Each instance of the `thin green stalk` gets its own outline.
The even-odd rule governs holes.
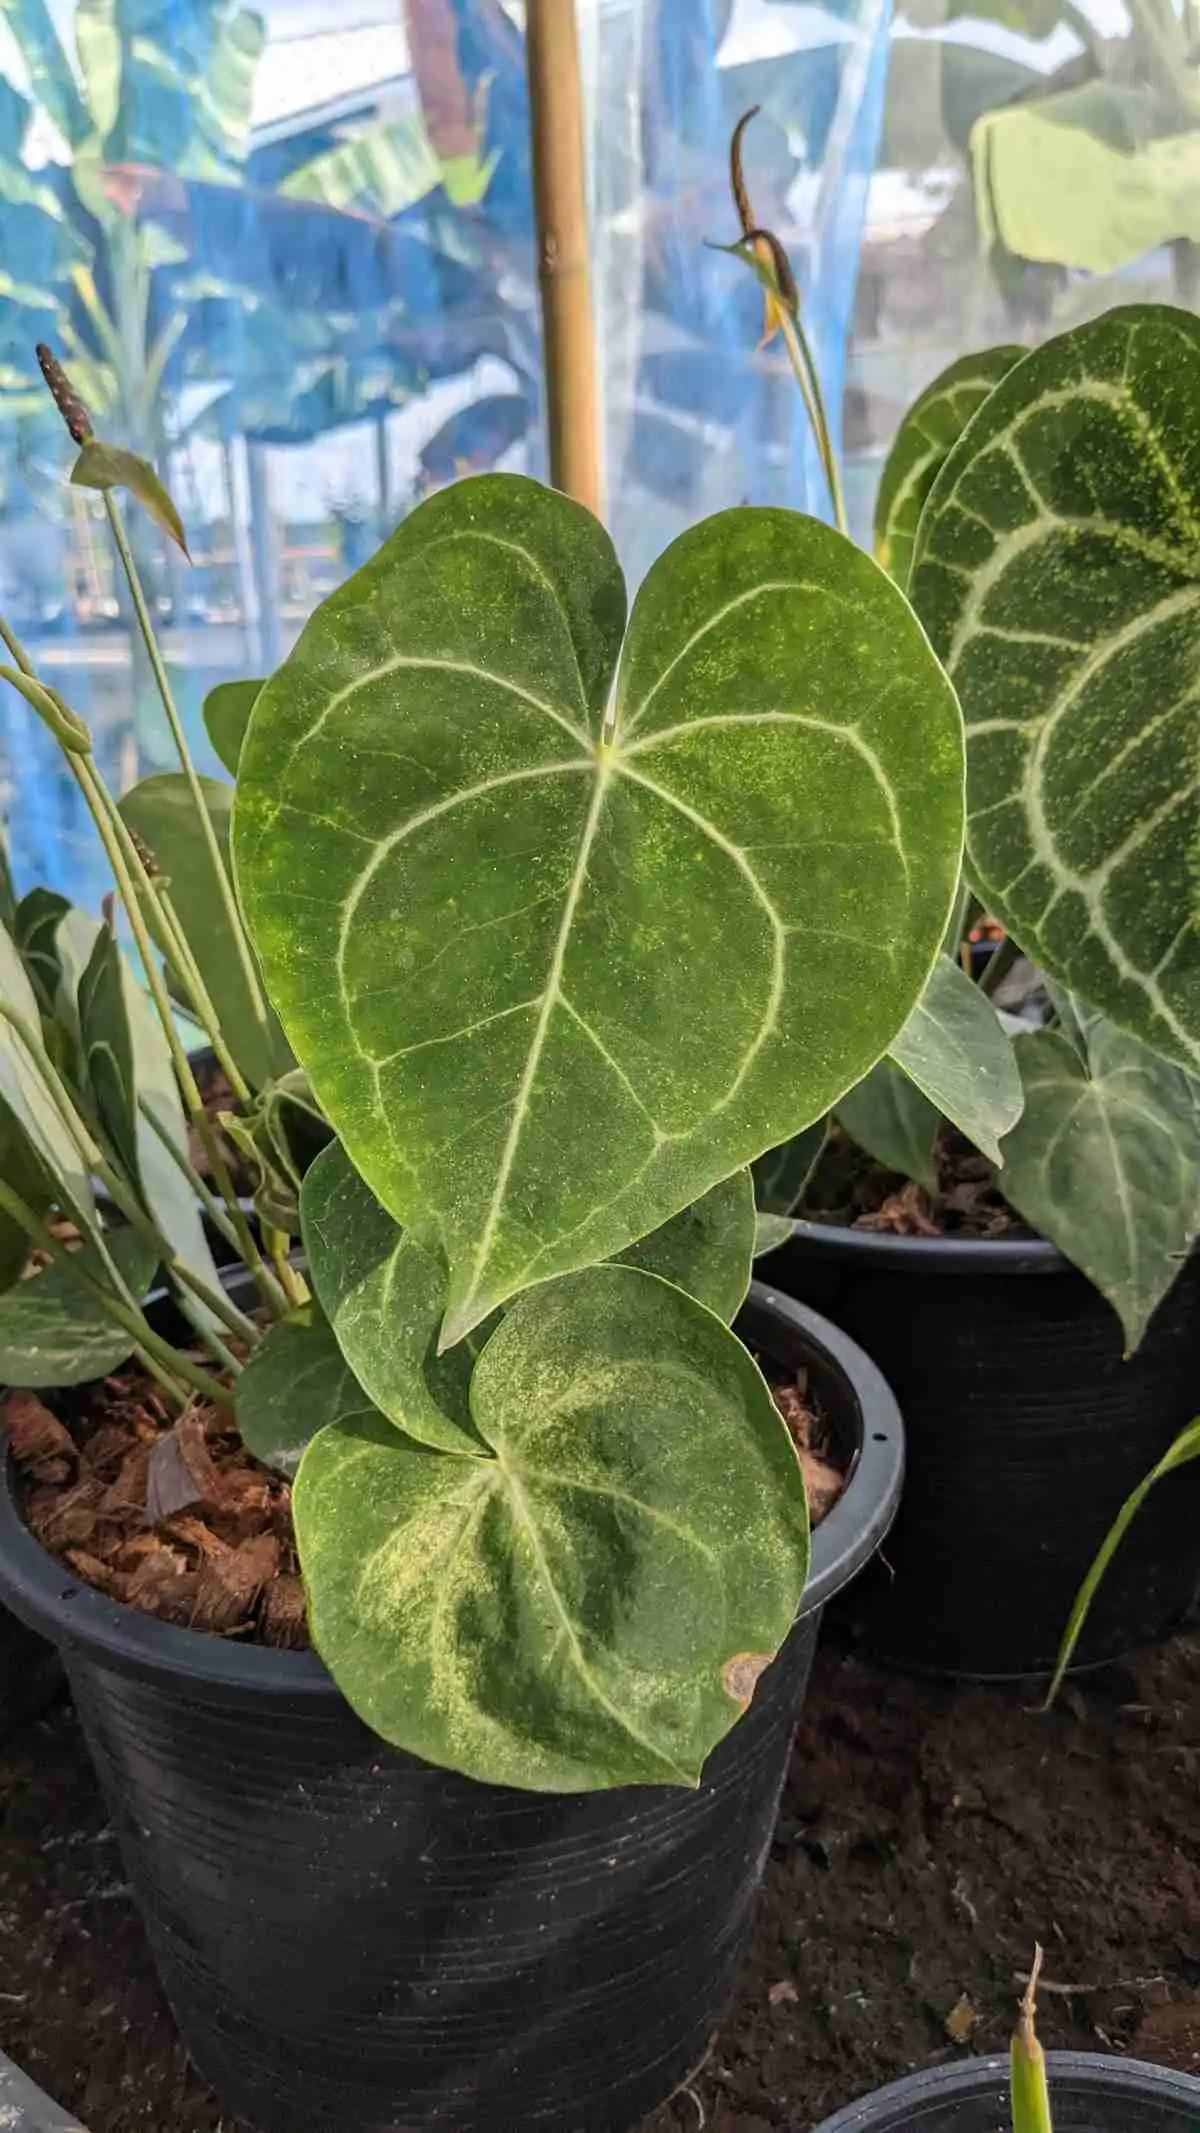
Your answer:
[[[1006,934],[992,954],[980,976],[979,983],[980,990],[989,997],[995,994],[1021,954],[1020,947],[1011,935]]]
[[[1026,1990],[1020,2005],[1017,2029],[1012,2038],[1010,2051],[1013,2133],[1053,2133],[1051,2111],[1044,2054],[1036,2033],[1036,1994],[1044,1953],[1039,1944],[1035,1952]]]
[[[202,1320],[198,1306],[186,1296],[180,1296],[178,1300],[181,1310],[199,1337],[236,1380],[245,1367],[212,1326]]]
[[[169,1135],[164,1125],[144,1099],[139,1098],[138,1106],[141,1116],[154,1132],[203,1207],[208,1218],[231,1247],[238,1250],[237,1234],[224,1208],[212,1192],[204,1179],[192,1166],[184,1152]]]
[[[273,1267],[292,1308],[302,1308],[310,1299],[309,1287],[289,1261],[290,1238],[286,1231],[267,1226],[264,1231],[264,1238]]]
[[[277,1317],[286,1314],[287,1302],[265,1264],[238,1204],[235,1188],[204,1107],[185,1048],[179,1034],[131,873],[120,840],[115,837],[99,792],[102,783],[89,758],[70,757],[70,766],[93,814],[129,918],[154,1003],[170,1051],[188,1116],[203,1144],[217,1186],[225,1201],[237,1234],[238,1245],[269,1309]]]
[[[5,1182],[0,1179],[0,1209],[9,1215],[35,1244],[65,1266],[71,1276],[99,1300],[105,1312],[129,1334],[141,1360],[175,1401],[186,1397],[182,1388],[188,1386],[216,1404],[230,1406],[232,1393],[187,1356],[175,1350],[154,1331],[138,1305],[128,1306],[119,1295],[92,1276],[80,1262],[80,1255],[67,1250],[49,1228]]]
[[[103,492],[107,514],[130,591],[139,627],[201,829],[216,876],[227,920],[232,931],[254,1015],[265,1042],[268,1034],[267,1006],[220,845],[205,801],[153,626],[136,564],[112,490]]]

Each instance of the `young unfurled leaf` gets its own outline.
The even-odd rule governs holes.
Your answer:
[[[999,1166],[1003,1161],[1000,1142],[1020,1118],[1023,1100],[1021,1081],[1010,1037],[984,992],[945,954],[936,962],[930,981],[891,1050],[890,1059],[943,1116],[950,1120],[989,1160]]]
[[[255,1208],[263,1223],[292,1235],[298,1234],[301,1183],[310,1164],[331,1139],[331,1130],[313,1099],[306,1075],[294,1069],[261,1089],[245,1114],[219,1113],[219,1123],[237,1146],[255,1182],[252,1195]]]
[[[821,1119],[798,1135],[757,1159],[753,1167],[754,1194],[757,1207],[763,1213],[791,1216],[798,1207],[822,1153],[828,1133],[828,1119]]]
[[[762,1666],[784,1641],[797,1613],[808,1565],[807,1518],[795,1450],[762,1376],[734,1334],[674,1286],[633,1268],[609,1264],[553,1282],[522,1296],[490,1336],[475,1367],[470,1411],[489,1457],[454,1460],[410,1443],[383,1418],[326,1427],[305,1452],[292,1498],[315,1644],[349,1702],[377,1733],[427,1760],[493,1784],[568,1791],[631,1783],[696,1784],[707,1755],[740,1715]]]
[[[880,1062],[837,1106],[837,1118],[853,1141],[885,1168],[914,1179],[932,1194],[939,1188],[935,1151],[940,1119],[938,1111],[890,1057]]]
[[[1200,900],[1197,895],[1200,801],[1196,741],[1200,622],[1200,319],[1158,304],[1115,310],[1046,344],[1023,360],[995,389],[938,475],[920,524],[909,592],[960,696],[968,732],[968,860],[973,887],[1035,962],[1129,1033],[1195,1071],[1200,1068]]]
[[[1086,1022],[1087,1061],[1058,1030],[1037,1030],[1016,1040],[1016,1053],[1026,1097],[1022,1119],[1004,1143],[1003,1191],[1010,1204],[1081,1269],[1119,1313],[1129,1351],[1137,1348],[1152,1314],[1178,1274],[1200,1226],[1200,1083],[1098,1017]]]
[[[1042,1962],[1042,1949],[1038,1947],[1020,2011],[1018,2024],[1011,2041],[1010,2066],[1012,2093],[1012,2133],[1054,2133],[1044,2053],[1036,2033],[1036,1990]]]
[[[56,1261],[0,1295],[0,1383],[35,1388],[70,1386],[100,1378],[118,1367],[133,1352],[133,1338],[106,1313],[100,1301],[67,1269]],[[109,1232],[106,1244],[132,1294],[140,1300],[149,1287],[156,1267],[155,1249],[131,1229]],[[81,1247],[81,1264],[106,1286],[108,1278],[93,1244]]]
[[[318,1306],[312,1303],[272,1327],[241,1373],[235,1386],[235,1411],[239,1430],[248,1448],[263,1463],[291,1477],[307,1445],[320,1430],[333,1422],[369,1418],[378,1413],[356,1380]]]
[[[877,495],[874,526],[875,552],[880,563],[902,588],[907,584],[919,519],[937,474],[965,428],[999,382],[1027,352],[1019,345],[1005,345],[961,357],[941,372],[911,406],[900,425],[883,470]]]
[[[123,795],[118,805],[123,818],[156,855],[170,883],[170,896],[217,1012],[224,1039],[253,1089],[262,1087],[295,1064],[272,1017],[265,1035],[253,1004],[186,779],[179,773],[162,773],[145,778]],[[227,850],[233,790],[224,780],[200,778],[202,791],[223,850]]]
[[[221,683],[208,692],[204,700],[203,715],[208,736],[219,760],[236,780],[242,743],[253,706],[264,684],[262,678]]]
[[[424,1244],[441,1243],[451,1269],[444,1342],[454,1343],[521,1288],[625,1249],[757,1155],[816,1119],[888,1049],[927,980],[958,880],[961,760],[958,708],[906,604],[878,567],[825,525],[783,511],[737,510],[690,529],[653,568],[638,594],[608,730],[604,721],[621,640],[624,590],[604,530],[570,500],[515,477],[485,477],[432,497],[316,616],[255,705],[240,760],[235,835],[239,885],[271,994],[318,1097],[376,1195]],[[858,955],[872,955],[872,983],[857,982]]]
[[[167,489],[149,461],[128,450],[91,440],[83,445],[69,477],[73,485],[102,492],[119,487],[127,489],[167,533],[185,555],[189,556],[186,534],[181,517]]]
[[[56,945],[56,936],[60,922],[71,908],[69,899],[39,883],[21,899],[14,913],[13,936],[43,1016],[50,1020],[56,1015],[61,972]]]

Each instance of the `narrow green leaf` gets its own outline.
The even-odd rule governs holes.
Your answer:
[[[31,1149],[27,1139],[5,1103],[0,1099],[0,1176],[34,1214],[44,1215],[50,1205],[52,1195],[48,1176]],[[7,1290],[21,1277],[33,1248],[25,1229],[4,1211],[0,1209],[0,1291]]]
[[[349,1702],[377,1733],[429,1761],[491,1783],[564,1792],[633,1783],[693,1784],[795,1620],[807,1570],[807,1518],[796,1454],[767,1387],[745,1349],[717,1319],[673,1286],[634,1268],[603,1265],[524,1294],[489,1337],[474,1371],[471,1416],[492,1457],[454,1460],[410,1444],[384,1420],[337,1424],[322,1431],[305,1452],[292,1498],[315,1643]]]
[[[828,1119],[821,1119],[790,1140],[759,1158],[752,1167],[756,1204],[761,1212],[789,1216],[798,1208],[824,1148],[828,1131]]]
[[[27,974],[11,936],[0,929],[0,1096],[50,1177],[63,1206],[85,1227],[95,1226],[96,1212],[88,1171],[52,1097],[38,1065],[10,1015],[35,1037],[39,1029],[38,1006]]]
[[[0,1383],[31,1388],[63,1387],[98,1379],[119,1366],[133,1352],[133,1339],[57,1261],[0,1295]],[[134,1231],[124,1229],[110,1232],[106,1243],[131,1291],[140,1298],[147,1292],[155,1272],[155,1252]],[[96,1278],[106,1278],[95,1246],[88,1244],[81,1249],[81,1261]]]
[[[208,736],[219,759],[236,780],[241,748],[251,711],[264,685],[263,679],[223,682],[208,692],[204,700],[203,715]]]
[[[937,474],[975,413],[1000,381],[1027,352],[1018,345],[1005,345],[961,357],[940,373],[904,415],[884,467],[877,496],[874,527],[875,549],[878,560],[902,588],[907,584],[919,519]]]
[[[885,1060],[841,1099],[837,1107],[838,1120],[854,1142],[880,1164],[913,1179],[933,1194],[939,1189],[935,1150],[940,1123],[939,1111],[890,1058]]]
[[[15,933],[15,919],[17,901],[11,868],[10,855],[7,840],[0,831],[0,923],[11,933]]]
[[[445,1306],[445,1266],[398,1225],[376,1199],[336,1140],[311,1165],[300,1192],[302,1235],[313,1287],[342,1353],[375,1407],[411,1438],[446,1452],[477,1454],[481,1448],[470,1418],[469,1392],[473,1355],[470,1344],[461,1344],[439,1356],[436,1340]]]
[[[1081,1269],[1119,1313],[1130,1352],[1137,1347],[1152,1314],[1178,1274],[1200,1223],[1200,1096],[1196,1081],[1104,1021],[1094,1019],[1087,1028],[1087,1063],[1059,1031],[1038,1030],[1015,1040],[1025,1095],[1023,1118],[1005,1142],[1004,1193],[1011,1205]]]
[[[251,1087],[258,1089],[295,1064],[277,1027],[263,1039],[228,923],[211,860],[184,777],[179,773],[162,773],[145,778],[124,795],[118,805],[125,822],[141,836],[155,854],[169,882],[171,897],[216,1009],[223,1036]],[[223,780],[201,778],[200,784],[223,851],[227,852],[233,789]]]
[[[379,1414],[356,1381],[319,1306],[312,1304],[272,1327],[241,1373],[235,1388],[235,1409],[239,1430],[249,1450],[265,1464],[289,1476],[293,1475],[309,1442],[321,1429],[333,1423],[371,1417]]]
[[[1043,1954],[1038,1947],[1027,1992],[1021,2004],[1019,2020],[1010,2045],[1011,2117],[1013,2133],[1054,2133],[1044,2054],[1035,2028],[1035,1994]]]
[[[622,582],[607,535],[578,505],[515,476],[463,482],[422,504],[368,566],[321,608],[255,706],[240,761],[235,832],[239,884],[272,997],[317,1096],[378,1199],[425,1244],[441,1243],[451,1270],[443,1343],[455,1342],[523,1287],[623,1250],[761,1153],[821,1116],[889,1047],[927,980],[958,882],[961,760],[958,708],[905,601],[872,561],[823,524],[778,510],[735,510],[688,531],[652,569],[639,594],[618,679],[611,739],[603,723],[621,640]],[[871,984],[851,979],[858,953],[871,954]]]
[[[71,907],[69,899],[43,885],[38,885],[21,899],[14,914],[13,936],[42,1014],[50,1020],[56,1015],[61,972],[55,939],[60,922]]]
[[[1000,1142],[1020,1118],[1024,1094],[1011,1040],[986,995],[951,958],[943,955],[936,963],[929,984],[891,1050],[890,1058],[938,1111],[949,1120],[998,1167],[1003,1161]]]
[[[744,1303],[750,1282],[755,1241],[754,1191],[749,1169],[739,1171],[674,1218],[618,1256],[620,1263],[636,1266],[674,1283],[729,1324]]]
[[[189,553],[184,525],[177,509],[164,484],[149,461],[126,449],[103,444],[93,439],[82,446],[70,477],[72,485],[103,492],[118,487],[126,488],[142,505],[187,557]]]
[[[1163,1457],[1127,1497],[1103,1542],[1076,1596],[1058,1654],[1054,1676],[1044,1700],[1047,1708],[1055,1699],[1069,1666],[1096,1593],[1125,1534],[1153,1487],[1167,1475],[1200,1456],[1200,1416],[1179,1434]]]
[[[1200,649],[1200,319],[1157,304],[1115,310],[1050,342],[1026,358],[995,390],[941,470],[921,520],[910,590],[916,608],[959,693],[968,729],[968,857],[973,887],[1035,962],[1129,1033],[1195,1071],[1200,1068],[1200,905],[1196,884],[1200,807],[1196,746],[1196,683]]]

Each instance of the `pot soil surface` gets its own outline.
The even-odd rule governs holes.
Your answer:
[[[692,2089],[646,2121],[640,2133],[746,2133],[800,2133],[838,2105],[916,2067],[1005,2046],[1016,1992],[1036,1937],[1048,1948],[1040,2023],[1047,2045],[1125,2052],[1200,2074],[1200,1848],[1195,1809],[1200,1756],[1200,1641],[1192,1639],[1091,1680],[1045,1718],[1008,1690],[955,1691],[877,1673],[828,1649],[819,1655],[738,1996]],[[0,2045],[95,2133],[236,2133],[234,2124],[190,2069],[161,1997],[74,1719],[64,1704],[0,1752]]]

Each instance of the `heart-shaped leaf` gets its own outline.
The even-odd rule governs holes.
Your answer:
[[[578,505],[517,477],[484,477],[432,497],[315,617],[254,708],[240,761],[235,836],[239,885],[273,999],[322,1104],[379,1200],[426,1244],[440,1240],[451,1270],[443,1344],[455,1342],[523,1287],[621,1251],[763,1151],[817,1118],[886,1051],[926,982],[958,881],[961,729],[956,704],[906,603],[875,564],[826,526],[780,510],[735,510],[690,530],[654,566],[638,595],[609,725],[605,721],[623,614],[620,577],[607,535]]]
[[[143,779],[123,796],[118,806],[125,821],[151,849],[169,883],[171,898],[214,1004],[225,1040],[251,1086],[257,1089],[295,1064],[272,1017],[265,1032],[255,1011],[222,900],[211,857],[197,818],[188,785],[181,773],[161,773]],[[223,850],[227,851],[233,788],[223,781],[202,777],[200,785]]]
[[[30,981],[10,934],[0,929],[0,1097],[52,1182],[65,1210],[71,1213],[85,1228],[96,1225],[95,1207],[88,1170],[45,1081],[38,1063],[21,1033],[25,1031],[36,1041],[40,1034],[39,1010]]]
[[[973,885],[1031,958],[1133,1035],[1194,1070],[1200,1066],[1200,908],[1196,872],[1200,811],[1196,734],[1200,625],[1200,320],[1165,306],[1118,309],[1041,347],[1005,378],[973,421],[933,487],[919,531],[910,593],[960,695],[968,730],[968,855]]]
[[[57,1261],[0,1295],[0,1383],[31,1388],[60,1387],[92,1381],[117,1368],[133,1352],[133,1338],[104,1311],[102,1303]],[[155,1250],[131,1229],[111,1231],[105,1243],[131,1291],[140,1299],[151,1284],[156,1264]],[[97,1279],[107,1282],[107,1276],[94,1245],[86,1244],[80,1249],[81,1264]]]
[[[903,418],[884,467],[877,495],[874,526],[875,551],[879,561],[902,587],[907,584],[919,519],[936,476],[971,419],[1001,380],[1027,352],[1018,345],[1005,345],[961,357],[941,372],[918,398]]]
[[[319,1308],[313,1303],[272,1327],[241,1373],[235,1388],[235,1410],[239,1430],[249,1450],[265,1464],[289,1476],[294,1475],[304,1450],[315,1435],[331,1423],[379,1415],[358,1384]]]
[[[377,1733],[429,1761],[490,1783],[563,1792],[634,1783],[693,1784],[796,1618],[807,1569],[807,1518],[796,1453],[766,1385],[737,1337],[679,1289],[637,1269],[603,1265],[524,1294],[489,1337],[473,1373],[471,1416],[492,1457],[452,1460],[409,1443],[384,1420],[337,1424],[321,1432],[305,1453],[292,1498],[315,1644],[349,1702]]]
[[[754,1195],[757,1207],[763,1213],[790,1216],[798,1206],[824,1149],[829,1123],[823,1118],[788,1141],[759,1158],[753,1166]]]
[[[884,1167],[914,1179],[932,1194],[939,1190],[935,1151],[940,1122],[939,1112],[890,1058],[880,1062],[866,1078],[840,1100],[837,1109],[838,1120],[854,1142]]]
[[[1000,1142],[1020,1118],[1023,1100],[1021,1081],[1011,1040],[987,997],[955,962],[943,954],[936,963],[929,984],[891,1050],[890,1058],[941,1114],[952,1122],[996,1165],[1003,1163]]]
[[[213,749],[224,766],[236,779],[242,743],[253,706],[263,686],[263,680],[258,678],[220,683],[207,693],[203,705],[203,718]]]
[[[103,444],[93,438],[83,445],[69,477],[73,485],[103,492],[118,487],[126,488],[142,505],[190,560],[186,535],[181,517],[167,489],[149,461],[127,449]]]
[[[1026,1096],[1022,1119],[1005,1141],[1004,1195],[1015,1209],[1080,1268],[1111,1303],[1121,1319],[1129,1351],[1136,1348],[1157,1305],[1175,1279],[1200,1226],[1200,1089],[1195,1080],[1098,1017],[1086,1025],[1087,1060],[1058,1030],[1038,1030],[1016,1040],[1016,1053]]]

